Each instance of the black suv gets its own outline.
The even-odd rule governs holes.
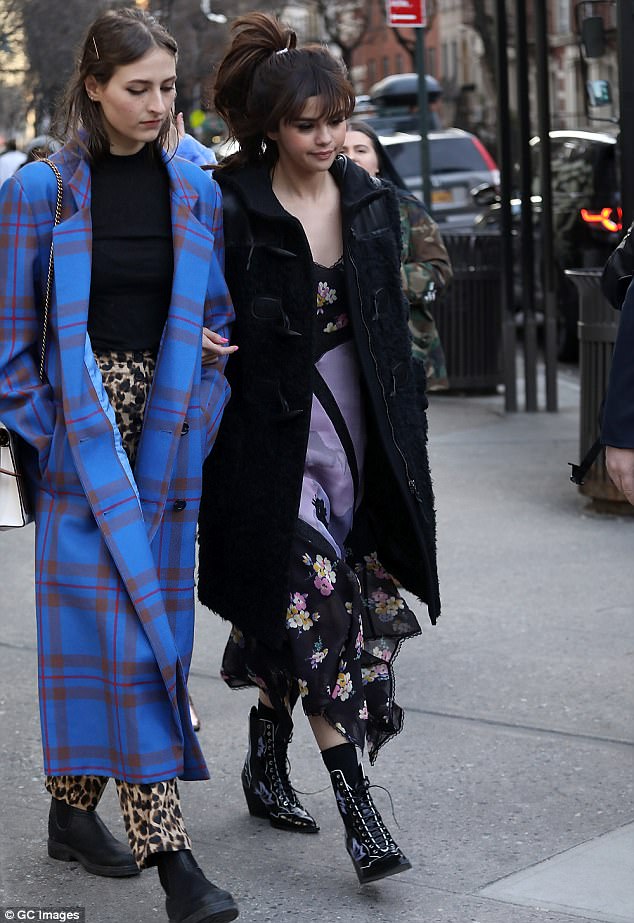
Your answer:
[[[608,133],[583,130],[552,130],[550,134],[553,206],[554,254],[556,269],[559,322],[559,357],[565,361],[575,360],[578,352],[577,322],[578,318],[578,297],[576,289],[565,274],[565,269],[602,266],[622,237],[617,137]],[[536,225],[536,291],[541,292],[541,257],[539,225],[541,199],[538,179],[534,182],[533,209]],[[499,201],[493,203],[476,221],[476,228],[491,228],[499,226]],[[539,173],[539,136],[531,140],[534,177]],[[512,199],[512,217],[519,222],[521,199]],[[481,205],[486,197],[486,189],[483,195],[476,193],[476,200]],[[516,265],[516,278],[520,271]]]
[[[444,231],[450,231],[456,228],[471,228],[480,210],[475,204],[471,193],[474,188],[482,184],[499,185],[499,171],[492,157],[474,134],[456,128],[429,131],[428,138],[430,162],[431,207],[434,218]],[[421,172],[420,135],[398,132],[388,135],[380,134],[380,140],[409,189],[419,198],[423,199]]]

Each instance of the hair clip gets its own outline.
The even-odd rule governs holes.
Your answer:
[[[288,47],[285,47],[285,48],[278,50],[274,53],[277,55],[288,53],[289,50]]]
[[[95,53],[98,60],[100,60],[100,58],[96,42],[94,35],[92,36],[92,40],[94,47]]]

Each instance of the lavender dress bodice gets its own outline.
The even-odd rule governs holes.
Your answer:
[[[366,433],[358,362],[347,311],[343,265],[341,261],[329,268],[314,263],[316,291],[315,335],[315,382],[311,414],[310,430],[303,479],[299,518],[316,530],[330,543],[337,557],[343,556],[343,544],[352,526],[354,512],[361,499]]]

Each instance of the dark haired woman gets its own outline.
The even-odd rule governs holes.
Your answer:
[[[371,174],[394,184],[398,198],[401,223],[402,247],[401,257],[403,286],[410,308],[409,324],[412,335],[413,358],[424,364],[427,391],[443,390],[449,387],[444,352],[431,307],[435,300],[452,278],[452,272],[448,254],[437,226],[421,202],[408,189],[372,127],[361,120],[352,120],[348,123],[343,153]]]
[[[289,712],[299,694],[330,776],[346,831],[347,847],[361,882],[373,881],[411,867],[378,814],[356,755],[367,742],[372,763],[380,747],[401,728],[402,712],[393,699],[392,662],[403,639],[420,633],[419,625],[397,590],[396,580],[427,602],[432,622],[439,613],[432,492],[427,460],[423,384],[414,380],[405,305],[400,284],[398,204],[392,191],[339,154],[355,95],[339,63],[321,46],[295,47],[295,34],[265,14],[251,13],[234,22],[232,43],[217,71],[215,104],[241,148],[214,173],[223,191],[227,279],[236,312],[236,340],[240,347],[227,372],[234,391],[213,453],[206,465],[200,516],[199,598],[234,626],[223,660],[223,674],[230,686],[258,685],[261,700],[250,716],[250,748],[241,778],[250,811],[284,829],[315,833],[317,824],[298,801],[286,773],[286,751],[292,725]]]
[[[202,367],[203,324],[217,343],[224,339],[234,315],[221,270],[223,256],[218,189],[197,167],[164,154],[175,91],[176,42],[154,19],[140,11],[120,10],[99,16],[88,32],[64,109],[67,143],[53,158],[63,181],[62,221],[53,229],[57,183],[47,163],[27,165],[1,188],[0,417],[29,447],[29,475],[36,498],[36,572],[40,702],[46,785],[51,795],[48,854],[58,860],[77,860],[94,875],[125,876],[155,864],[167,896],[167,914],[174,923],[219,923],[239,914],[231,895],[209,883],[195,861],[180,809],[176,779],[207,779],[208,772],[191,724],[186,686],[193,638],[195,531],[203,461],[211,449],[229,392],[223,373],[224,357]],[[94,811],[110,776],[115,779],[132,853],[113,838]],[[54,280],[46,336],[46,376],[38,376],[37,344],[42,331],[42,301],[52,237],[54,244]]]

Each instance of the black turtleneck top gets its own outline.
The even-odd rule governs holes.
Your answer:
[[[91,166],[92,184],[91,212],[93,229],[92,268],[88,328],[93,348],[97,350],[157,350],[165,323],[171,298],[173,270],[173,251],[168,173],[160,157],[147,145],[136,154],[127,156],[104,155]]]

